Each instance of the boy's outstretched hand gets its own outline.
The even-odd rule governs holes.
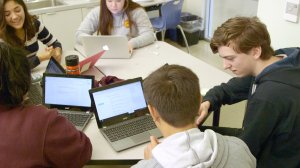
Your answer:
[[[196,121],[196,124],[199,126],[201,126],[204,122],[208,116],[208,111],[210,106],[210,102],[208,101],[204,101],[206,102],[201,103],[199,111],[199,116]]]
[[[158,139],[156,137],[152,136],[150,136],[150,144],[148,144],[146,148],[144,150],[144,159],[148,160],[152,158],[152,151],[159,143]]]

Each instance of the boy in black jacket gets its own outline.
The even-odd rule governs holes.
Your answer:
[[[222,104],[233,104],[244,100],[248,100],[240,138],[246,142],[254,156],[257,158],[257,167],[286,167],[291,168],[300,166],[300,85],[300,48],[290,48],[274,51],[270,45],[271,41],[266,26],[257,19],[259,18],[237,17],[228,20],[219,27],[215,31],[210,44],[212,51],[219,54],[223,61],[224,68],[230,70],[237,76],[227,82],[215,87],[208,91],[204,98],[200,108],[200,113],[199,122],[207,116],[208,112],[218,109]]]

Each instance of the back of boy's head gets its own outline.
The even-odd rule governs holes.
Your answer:
[[[201,99],[199,81],[198,77],[189,69],[185,67],[178,65],[165,65],[150,74],[143,82],[144,92],[147,103],[156,109],[163,120],[169,124],[175,127],[182,127],[195,122],[195,119],[198,113],[199,108]]]

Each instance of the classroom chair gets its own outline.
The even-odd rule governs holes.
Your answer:
[[[185,44],[187,48],[188,53],[190,53],[190,52],[187,40],[182,28],[180,25],[180,22],[181,12],[183,4],[183,0],[172,0],[162,4],[160,11],[161,12],[160,17],[158,17],[150,19],[154,29],[155,29],[155,33],[160,32],[161,32],[162,37],[162,41],[164,41],[164,39],[165,33],[167,29],[174,29],[179,28],[180,31],[183,37]]]

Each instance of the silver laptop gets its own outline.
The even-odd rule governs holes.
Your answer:
[[[40,82],[41,80],[37,81],[32,82],[28,93],[28,100],[30,104],[38,105],[43,103],[43,97],[42,88],[40,84]],[[52,57],[51,57],[48,63],[46,68],[45,73],[52,73],[61,74],[65,74],[65,69]],[[39,75],[41,74],[36,74]]]
[[[92,116],[91,109],[91,100],[89,95],[89,91],[93,86],[94,78],[93,76],[81,75],[54,74],[46,74],[46,72],[43,76],[43,92],[44,96],[43,103],[50,108],[58,108],[59,114],[64,116],[72,122],[78,130],[83,130],[89,121]]]
[[[124,36],[115,36],[109,35],[111,36],[82,36],[81,39],[84,54],[83,52],[82,54],[87,57],[91,56],[97,53],[102,50],[105,50],[105,52],[101,58],[115,58],[117,59],[130,58],[131,56],[128,49],[128,41],[126,37]]]
[[[91,98],[96,110],[95,114],[98,127],[100,131],[111,145],[115,151],[119,151],[150,141],[150,136],[153,135],[157,137],[163,137],[159,130],[156,126],[151,116],[150,116],[144,96],[142,86],[142,78],[136,78],[134,79],[128,80],[97,88],[90,90],[90,94]]]

